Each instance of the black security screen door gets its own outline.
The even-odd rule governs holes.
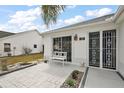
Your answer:
[[[53,38],[53,51],[67,52],[67,61],[70,62],[71,62],[71,53],[72,55],[71,51],[72,53],[71,48],[71,43],[72,39],[71,41],[71,36],[64,36],[66,37],[61,37]]]
[[[103,68],[116,69],[116,30],[111,30],[107,31],[103,31],[103,55],[102,59],[103,63]]]
[[[93,32],[89,33],[89,65],[92,66],[99,67],[100,65],[100,33],[98,32]]]

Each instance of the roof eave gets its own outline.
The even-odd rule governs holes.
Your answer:
[[[123,5],[119,6],[119,7],[113,18],[113,21],[116,22],[119,17],[120,16],[123,11],[124,13],[124,6]]]
[[[101,24],[106,23],[110,23],[114,21],[112,19],[108,20],[110,19],[98,22],[92,23],[91,23],[84,25],[77,26],[68,28],[62,29],[59,30],[59,29],[55,31],[54,30],[43,33],[40,35],[47,35],[45,34],[55,33],[63,31],[72,30],[78,28],[90,26]]]
[[[0,41],[3,40],[13,37],[20,35],[22,35],[26,33],[34,32],[35,30],[40,36],[40,32],[36,29],[31,30],[26,31],[18,33],[17,33],[13,35],[1,38],[0,37]]]

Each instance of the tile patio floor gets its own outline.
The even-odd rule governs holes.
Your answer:
[[[9,88],[17,88],[15,87],[20,88],[55,88],[60,87],[60,86],[73,70],[75,70],[75,69],[83,71],[84,69],[83,67],[75,66],[76,65],[71,65],[67,64],[63,67],[61,63],[51,63],[53,64],[40,63],[40,64],[21,70],[15,72],[2,76],[0,76],[0,87]]]
[[[93,68],[89,68],[85,84],[85,86],[83,87],[88,88],[124,88],[124,80],[122,80],[118,74],[116,72],[112,71],[105,70],[101,69]]]

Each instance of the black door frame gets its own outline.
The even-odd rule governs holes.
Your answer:
[[[103,50],[102,55],[105,55],[103,56],[102,57],[102,67],[105,68],[110,69],[114,69],[115,71],[116,67],[116,30],[107,30],[102,32],[102,38],[103,36],[102,41],[103,39],[102,44],[102,49],[103,47],[102,52]]]
[[[116,36],[117,36],[117,31],[115,29],[112,29],[112,30],[105,30],[105,31],[96,31],[100,33],[100,50],[99,51],[101,52],[99,54],[101,55],[99,56],[100,62],[99,63],[101,64],[99,66],[94,66],[90,64],[90,57],[89,58],[88,60],[89,60],[89,63],[88,64],[89,64],[89,66],[92,66],[92,67],[100,67],[100,68],[105,68],[105,69],[112,69],[112,70],[116,70],[117,66],[116,64],[117,64],[117,49],[116,48],[117,48],[117,37]],[[103,32],[106,32],[106,31],[115,31],[116,35],[115,35],[115,52],[114,52],[114,57],[116,58],[114,59],[115,60],[114,63],[116,63],[114,64],[114,67],[105,67],[103,66],[104,63],[103,63],[104,61],[103,61],[103,57],[105,57],[103,56],[103,51],[105,51],[103,50],[103,43],[104,41],[103,41]],[[95,32],[90,32],[88,33],[89,36],[89,33],[95,33]],[[89,41],[91,40],[89,39],[89,41],[88,41],[88,46],[89,46]],[[88,56],[90,56],[90,52],[89,52]],[[89,51],[89,47],[88,47],[88,51]],[[89,38],[91,38],[89,37]]]
[[[100,67],[100,32],[89,32],[89,66],[98,67]]]

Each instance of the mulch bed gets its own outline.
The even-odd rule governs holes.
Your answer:
[[[60,87],[61,88],[78,88],[79,86],[84,73],[84,72],[79,71],[78,78],[79,79],[74,80],[77,82],[73,85],[75,86],[70,86],[67,84],[67,80],[73,79],[72,78],[72,72],[67,79],[65,81]]]

